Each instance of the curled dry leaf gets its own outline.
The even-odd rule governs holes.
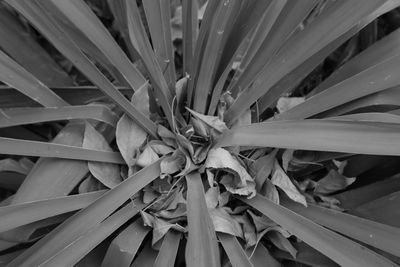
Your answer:
[[[353,183],[356,179],[355,177],[350,178],[345,176],[341,174],[336,170],[330,170],[328,174],[317,182],[316,186],[314,190],[314,193],[324,195],[330,194],[340,190],[344,189]]]
[[[278,99],[278,101],[276,107],[278,109],[279,113],[282,113],[293,108],[294,107],[304,102],[305,101],[305,97],[282,97]]]
[[[300,203],[305,206],[307,206],[306,198],[300,193],[296,187],[292,182],[290,179],[280,166],[278,162],[279,161],[275,161],[274,166],[274,172],[272,176],[271,181],[272,183],[280,188],[286,193],[288,197],[295,201]]]
[[[21,174],[28,174],[31,168],[33,163],[29,160],[25,158],[20,159],[22,160],[17,161],[13,159],[8,158],[6,159],[0,160],[0,172],[4,171],[20,173]]]
[[[151,147],[150,145],[146,145],[146,146],[141,154],[137,157],[136,164],[137,165],[141,167],[145,167],[150,165],[155,162],[159,159],[159,157],[154,151]]]
[[[255,182],[244,167],[240,163],[236,158],[231,155],[228,151],[222,148],[215,149],[210,149],[208,156],[204,164],[204,168],[220,169],[229,172],[229,174],[224,175],[220,182],[226,187],[227,191],[232,192],[230,193],[246,196],[249,198],[254,197],[256,193],[255,186]]]
[[[221,133],[228,129],[228,128],[225,123],[216,116],[214,116],[204,115],[197,112],[188,108],[186,109],[196,118],[200,120],[206,124],[210,127],[214,129],[218,132]]]
[[[119,184],[122,180],[120,174],[120,170],[119,165],[115,164],[99,162],[88,162],[88,167],[91,174],[103,184],[108,187],[112,188]],[[99,133],[96,129],[88,123],[86,123],[84,137],[82,146],[85,148],[103,151],[113,151],[106,140],[103,135]]]
[[[219,188],[217,187],[210,187],[207,191],[205,195],[206,203],[208,208],[211,209],[215,208],[218,206],[219,202]]]
[[[186,158],[183,152],[179,150],[177,150],[171,155],[166,157],[162,160],[160,164],[161,174],[160,178],[164,178],[165,176],[173,174],[183,169],[184,169],[184,167],[186,162]]]
[[[215,231],[225,233],[239,237],[243,237],[243,234],[242,229],[239,223],[223,208],[213,208],[208,210],[215,229]]]
[[[122,156],[129,167],[133,166],[135,164],[135,160],[136,154],[138,150],[143,144],[147,138],[147,132],[145,131],[130,118],[124,113],[117,124],[116,133],[116,140],[117,144]],[[148,91],[147,87],[143,87],[136,91],[132,98],[132,104],[140,111],[148,117],[149,117],[149,100]]]

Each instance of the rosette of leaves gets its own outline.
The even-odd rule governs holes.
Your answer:
[[[344,191],[358,176],[389,157],[400,155],[399,99],[400,71],[400,31],[395,31],[350,59],[342,59],[333,73],[309,91],[305,97],[288,97],[302,80],[345,43],[345,50],[355,43],[346,40],[361,37],[358,32],[381,15],[400,5],[398,1],[373,0],[361,1],[211,0],[205,5],[196,1],[185,0],[177,7],[166,0],[139,1],[121,0],[100,1],[64,0],[7,0],[1,2],[0,79],[5,85],[1,88],[0,141],[2,189],[10,196],[3,200],[0,210],[0,233],[1,261],[7,266],[260,266],[294,262],[315,266],[398,266],[400,225],[368,217],[359,207],[370,201],[391,196],[399,190],[396,177],[350,191]],[[345,171],[358,162],[368,162],[350,174]]]

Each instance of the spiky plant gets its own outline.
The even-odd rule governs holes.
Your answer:
[[[399,101],[400,69],[400,31],[395,31],[351,59],[307,93],[307,97],[288,97],[298,84],[344,43],[379,16],[400,5],[399,1],[371,0],[322,1],[314,0],[210,0],[199,22],[197,1],[182,0],[182,50],[172,42],[170,0],[144,0],[139,7],[134,0],[97,1],[101,4],[108,4],[114,18],[113,27],[108,20],[101,20],[83,0],[6,0],[1,3],[0,79],[3,83],[2,96],[0,151],[3,155],[0,182],[3,188],[16,192],[3,201],[0,210],[0,248],[5,251],[0,258],[7,266],[150,266],[278,266],[295,262],[313,266],[394,266],[400,255],[398,222],[382,223],[362,212],[362,204],[376,199],[399,196],[389,194],[400,190],[398,180],[394,178],[342,193],[356,179],[344,169],[351,160],[355,177],[383,163],[388,157],[400,155]],[[176,70],[176,55],[183,55],[182,70]],[[110,27],[118,37],[118,43],[109,32]],[[85,88],[79,81],[91,81]]]

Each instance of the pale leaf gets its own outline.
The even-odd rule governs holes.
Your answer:
[[[205,168],[222,169],[232,174],[232,176],[226,175],[222,178],[221,183],[223,183],[229,192],[236,194],[249,196],[249,198],[253,197],[256,193],[255,186],[255,182],[244,167],[240,163],[237,159],[230,154],[227,150],[220,148],[215,149],[210,149],[208,156],[204,164]]]
[[[293,200],[302,204],[307,207],[307,203],[305,198],[298,190],[287,175],[282,169],[277,161],[275,161],[274,168],[274,173],[271,179],[271,182],[275,185],[282,189],[287,195],[287,196]]]
[[[155,162],[160,158],[148,144],[143,151],[137,158],[136,165],[140,166],[141,167],[145,167],[150,165]]]
[[[122,180],[120,173],[120,169],[118,165],[109,163],[93,162],[88,162],[88,167],[93,176],[106,186],[112,188],[119,184]],[[106,140],[102,134],[101,134],[88,123],[86,123],[84,137],[82,146],[85,148],[97,150],[108,151],[112,152],[113,151]]]

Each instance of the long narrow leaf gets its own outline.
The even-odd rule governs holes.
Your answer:
[[[213,19],[207,43],[206,43],[200,69],[197,77],[197,81],[195,87],[194,104],[193,108],[198,112],[205,113],[210,92],[210,88],[212,88],[216,73],[222,56],[223,50],[231,29],[233,22],[240,10],[241,5],[240,1],[226,1],[220,3]]]
[[[84,208],[100,197],[105,191],[101,191],[97,192],[69,196],[36,201],[19,204],[14,204],[0,208],[0,232],[2,232],[46,218]]]
[[[227,254],[231,264],[234,267],[253,267],[253,265],[247,256],[245,252],[235,236],[223,233],[218,233],[218,238],[220,241],[224,249]]]
[[[278,121],[259,123],[235,128],[224,133],[217,142],[215,146],[223,147],[226,146],[253,146],[278,147],[282,148],[339,152],[382,155],[400,155],[400,139],[399,135],[400,131],[398,124],[384,123],[354,122],[327,120],[306,120],[302,121]]]
[[[198,17],[197,13],[198,9],[198,5],[197,1],[183,0],[182,3],[182,17],[183,39],[183,74],[191,76],[191,71],[194,53],[195,46],[198,33]]]
[[[171,230],[166,234],[161,247],[155,262],[153,266],[156,267],[174,267],[176,257],[179,246],[181,235],[181,233]]]
[[[242,91],[234,103],[227,112],[227,121],[230,123],[259,98],[265,94],[268,90],[282,78],[330,43],[348,31],[362,19],[374,11],[386,1],[374,0],[362,3],[352,0],[353,1],[337,2],[330,8],[330,12],[325,12],[323,16],[318,17],[307,27],[303,30],[299,32],[292,38],[286,42],[284,46],[280,48],[279,53],[269,62],[267,67],[261,73],[259,78],[254,85]]]
[[[130,219],[140,211],[137,207],[133,207],[128,204],[128,205],[119,210],[104,221],[100,223],[100,225],[89,231],[84,235],[80,236],[77,240],[67,246],[59,252],[47,260],[44,261],[39,265],[44,267],[59,266],[72,266],[75,264],[105,239]]]
[[[109,191],[96,201],[86,208],[80,211],[75,215],[54,230],[32,246],[12,262],[9,267],[14,266],[36,266],[53,255],[60,251],[83,234],[99,224],[132,196],[149,183],[158,177],[160,173],[160,161],[158,161],[134,174],[114,188]]]
[[[116,42],[97,17],[83,1],[79,0],[68,1],[52,0],[52,3],[80,30],[104,53],[110,62],[112,62],[132,87],[135,91],[146,83],[146,81],[139,71],[133,65]]]
[[[45,106],[52,107],[69,105],[59,97],[46,86],[21,66],[8,56],[4,52],[0,50],[0,80],[10,86],[13,87],[37,102]]]
[[[379,198],[397,191],[400,191],[400,183],[398,177],[394,177],[389,179],[373,183],[356,189],[350,190],[345,191],[345,192],[334,195],[333,197],[337,199],[341,202],[341,207],[347,210],[350,210]]]
[[[171,108],[173,96],[164,77],[163,73],[159,64],[152,49],[142,22],[138,8],[136,2],[125,0],[127,11],[126,9],[127,14],[129,35],[132,44],[138,51],[145,65],[147,70],[150,74],[150,79],[152,84],[155,88],[155,95],[164,111],[171,126],[173,124],[172,119],[172,113]]]
[[[111,266],[128,267],[130,266],[144,239],[151,229],[151,228],[143,226],[143,220],[138,219],[121,232],[111,243],[109,247],[102,263],[103,267]]]
[[[81,147],[77,147],[59,144],[32,141],[16,139],[6,138],[0,137],[0,153],[4,154],[13,155],[21,155],[30,156],[47,157],[62,158],[66,159],[83,160],[101,162],[115,163],[120,164],[124,164],[124,161],[121,156],[119,152],[110,152],[86,149]]]
[[[68,37],[57,25],[57,21],[55,21],[39,6],[32,1],[23,0],[19,1],[7,1],[7,3],[27,18],[46,38],[50,40],[55,47],[60,50],[60,52],[73,62],[76,67],[83,73],[108,96],[119,106],[137,123],[153,136],[156,137],[157,126],[150,120],[137,110],[113,85],[97,68],[90,60]]]
[[[285,120],[306,118],[335,107],[358,98],[396,86],[400,85],[400,78],[396,75],[400,70],[400,56],[397,55],[358,74],[316,95],[299,105],[277,116],[277,120],[287,119]],[[363,88],[363,90],[356,90],[356,88]]]
[[[280,206],[265,198],[258,195],[255,198],[249,199],[241,198],[241,200],[258,210],[317,250],[324,254],[342,266],[396,266],[396,264],[356,243],[340,235],[328,230],[304,217],[301,216],[289,210],[284,207]]]
[[[341,212],[312,205],[310,205],[306,208],[290,201],[285,201],[283,205],[293,211],[321,225],[359,241],[400,257],[400,248],[396,245],[400,239],[400,229],[351,215]]]
[[[28,71],[45,84],[50,87],[57,86],[73,86],[73,81],[67,74],[51,57],[24,28],[18,19],[4,6],[0,6],[0,36],[6,37],[0,39],[0,45],[5,52]],[[38,67],[38,62],[40,62],[40,67]]]
[[[164,73],[168,86],[171,90],[175,90],[176,75],[175,71],[174,54],[172,43],[171,28],[171,23],[170,4],[169,0],[155,0],[153,1],[143,1],[143,5],[147,20],[147,22],[152,40],[153,48],[158,59],[159,64]]]
[[[115,126],[118,120],[117,116],[113,113],[107,107],[99,105],[87,105],[85,106],[72,106],[48,108],[18,108],[2,110],[0,112],[0,128],[28,124],[61,120],[88,119],[92,119],[104,122],[109,124]]]
[[[189,235],[186,247],[186,263],[188,266],[207,267],[220,266],[220,260],[216,234],[206,204],[204,190],[200,174],[198,173],[190,173],[186,178],[188,188],[187,191],[187,214]]]

